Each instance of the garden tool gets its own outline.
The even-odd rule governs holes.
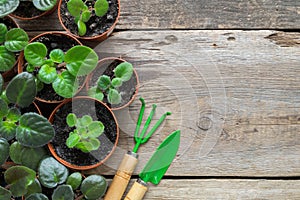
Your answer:
[[[176,155],[179,147],[180,141],[180,131],[178,130],[171,134],[161,143],[145,166],[141,173],[139,174],[139,178],[133,185],[124,200],[142,200],[147,190],[147,183],[150,182],[156,185],[158,184],[168,169]]]
[[[134,139],[136,143],[132,151],[128,151],[124,156],[115,175],[109,188],[103,200],[120,200],[122,197],[127,187],[128,183],[135,168],[138,162],[138,150],[140,146],[148,141],[153,134],[158,128],[164,120],[166,116],[172,114],[169,112],[164,113],[161,117],[147,134],[146,133],[151,122],[156,109],[156,104],[152,104],[152,109],[150,113],[140,134],[139,134],[144,113],[145,107],[145,102],[143,98],[140,98],[141,103],[142,103],[134,135]]]

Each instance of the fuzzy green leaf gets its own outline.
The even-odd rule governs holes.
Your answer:
[[[91,11],[87,10],[85,11],[83,11],[82,14],[81,19],[84,23],[88,22],[91,16]]]
[[[0,122],[1,120],[1,119],[5,117],[8,113],[9,110],[8,105],[4,100],[0,98]]]
[[[0,153],[1,151],[0,158],[0,166],[5,163],[9,155],[9,144],[6,139],[2,138],[0,138]]]
[[[101,75],[103,76],[100,76],[97,82],[97,85],[99,89],[104,91],[110,87],[111,81],[110,77],[106,75]]]
[[[70,0],[69,2],[68,0],[67,7],[67,8],[70,13],[73,17],[79,17],[81,13],[82,10],[84,9],[85,5],[82,0]]]
[[[6,189],[1,186],[0,187],[0,199],[3,200],[11,200],[11,197],[12,195],[10,191]]]
[[[37,148],[35,147],[40,147],[46,144],[53,139],[55,133],[54,129],[48,120],[44,117],[35,113],[26,113],[21,116],[19,123],[19,125],[17,128],[16,137],[17,139],[22,145]]]
[[[78,30],[78,35],[80,36],[84,36],[86,33],[86,28],[87,30],[86,25],[82,20],[78,20],[77,24]]]
[[[81,119],[81,124],[84,126],[88,126],[91,122],[92,124],[93,120],[92,117],[88,115],[84,115]]]
[[[71,186],[69,185],[61,185],[57,187],[54,191],[52,195],[52,200],[74,200],[74,193]]]
[[[104,177],[99,175],[91,175],[84,179],[83,181],[80,189],[81,191],[84,195],[87,200],[93,200],[101,198],[105,193],[107,188],[107,183]]]
[[[5,42],[4,44],[7,49],[12,52],[17,52],[22,51],[27,44],[28,44],[29,38],[27,34],[23,29],[17,28],[12,28],[14,29],[10,29],[6,34]]]
[[[0,72],[0,94],[2,94],[4,82],[3,78]],[[1,118],[1,117],[0,116],[0,118]]]
[[[64,60],[64,52],[60,49],[55,49],[51,51],[49,57],[50,55],[50,59],[54,62],[58,63],[62,63]]]
[[[69,98],[73,97],[76,93],[78,89],[79,85],[78,80],[76,79],[77,78],[68,72],[70,71],[63,71],[62,73],[57,76],[52,85],[55,92],[59,95],[65,98]]]
[[[81,141],[83,142],[79,142],[75,147],[79,149],[83,152],[86,153],[90,152],[93,147],[92,146],[89,142],[85,141]]]
[[[104,16],[107,12],[109,8],[109,4],[107,0],[97,0],[94,6],[95,10],[95,14],[100,17]]]
[[[121,86],[123,82],[121,78],[113,78],[111,84],[112,82],[112,86],[115,88],[120,87]]]
[[[13,68],[14,65],[16,61],[15,54],[9,51],[4,47],[6,46],[0,46],[0,71],[3,72],[7,71]]]
[[[94,50],[88,47],[84,46],[75,46],[70,49],[67,52],[65,56],[65,61],[67,64],[66,66],[70,73],[74,76],[81,76],[89,74],[90,72],[94,70],[97,65],[98,60],[98,56]]]
[[[8,30],[6,25],[4,23],[0,23],[0,44],[4,42],[5,41],[5,37]]]
[[[57,77],[57,72],[55,67],[52,67],[48,66],[50,65],[44,64],[40,69],[38,73],[38,79],[44,83],[49,84],[53,82],[54,82],[54,81]]]
[[[30,73],[34,72],[35,68],[36,67],[30,64],[29,63],[26,67],[26,71]]]
[[[79,172],[75,172],[70,175],[69,176],[67,179],[66,184],[71,186],[73,190],[76,190],[80,185],[82,180],[82,176]]]
[[[56,4],[57,0],[34,0],[32,1],[34,5],[38,10],[45,11],[52,9]]]
[[[49,200],[47,196],[41,193],[36,193],[32,194],[25,198],[27,199],[24,200]]]
[[[114,73],[117,78],[121,78],[123,82],[130,80],[131,77],[133,73],[133,68],[132,64],[127,62],[122,62],[124,63],[121,63],[114,69]]]
[[[95,98],[100,101],[102,101],[104,97],[104,95],[101,90],[99,90],[97,86],[93,86],[95,87],[91,87],[88,91],[88,96]]]
[[[19,121],[20,117],[21,117],[21,113],[19,109],[15,107],[13,107],[9,109],[7,114],[6,119],[7,121],[14,122],[14,123]]]
[[[77,134],[70,134],[66,141],[66,144],[68,148],[72,148],[76,146],[80,140],[80,136]]]
[[[34,42],[29,44],[24,48],[24,55],[27,62],[32,65],[37,66],[41,66],[44,62],[45,58],[47,55],[47,47],[42,43],[38,42]]]
[[[68,170],[65,166],[61,164],[56,160],[52,157],[49,157],[42,160],[38,169],[40,183],[44,186],[48,188],[53,188],[60,184],[64,183],[67,179],[68,175]]]
[[[77,118],[75,114],[73,113],[69,113],[67,116],[66,121],[69,127],[74,127],[77,122]]]
[[[13,162],[17,164],[21,164],[22,150],[27,147],[25,147],[18,142],[16,140],[14,143],[10,145],[9,154],[10,157]]]
[[[17,125],[15,123],[7,121],[0,121],[0,136],[6,139],[6,140],[10,140],[14,138],[16,134]]]
[[[34,182],[36,174],[35,171],[24,166],[14,166],[9,168],[5,171],[5,172],[4,176],[5,180],[9,185],[10,183],[10,191],[12,192],[13,196],[18,197],[26,194],[28,186]]]
[[[99,137],[103,132],[104,130],[104,126],[102,122],[98,121],[94,121],[90,124],[89,124],[88,128],[89,132],[89,136],[95,138]]]
[[[115,89],[109,89],[109,92],[107,98],[109,103],[112,104],[117,104],[121,103],[121,94]]]
[[[42,191],[41,185],[37,178],[36,178],[33,183],[28,186],[26,196],[25,194],[26,200],[27,200],[30,195],[35,194],[40,194]],[[34,198],[32,197],[28,199],[37,200],[45,200],[42,198],[38,198],[39,196],[40,195],[34,197],[36,198]]]
[[[47,152],[44,147],[34,148],[25,147],[22,151],[21,160],[21,164],[36,171],[41,160],[47,155]]]
[[[100,141],[96,138],[90,138],[89,144],[90,143],[92,147],[90,150],[90,151],[95,150],[97,150],[100,146]]]
[[[19,5],[20,1],[18,0],[2,0],[2,2],[0,4],[1,5],[0,8],[0,18],[4,17],[4,16],[8,15],[16,10]]]
[[[14,103],[21,107],[25,107],[30,105],[33,101],[35,97],[36,93],[36,86],[35,79],[33,75],[27,72],[22,72],[13,78],[8,85],[6,89],[6,95],[8,99],[11,103]]]

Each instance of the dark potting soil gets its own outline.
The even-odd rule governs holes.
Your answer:
[[[119,7],[118,2],[117,0],[108,0],[109,4],[109,9],[107,13],[103,17],[99,17],[95,15],[95,12],[93,11],[90,19],[86,24],[87,29],[86,33],[83,37],[90,37],[103,34],[105,32],[113,25],[117,18],[118,14]],[[68,12],[67,7],[67,0],[62,0],[60,11],[61,11],[61,18],[64,25],[70,32],[76,35],[78,35],[78,29],[73,16]],[[91,0],[93,1],[87,1],[86,5],[87,5],[92,8],[95,3],[95,0]]]
[[[135,73],[134,72],[131,78],[131,79],[123,83],[121,87],[120,86],[118,90],[121,94],[122,100],[120,104],[116,104],[112,105],[108,103],[107,97],[105,94],[103,101],[105,103],[111,108],[121,107],[129,102],[136,92],[137,82]],[[107,60],[103,65],[99,66],[94,70],[90,80],[89,81],[90,87],[96,86],[98,79],[101,75],[106,75],[112,78],[114,77],[114,73],[113,70],[123,61],[117,60]]]
[[[52,34],[48,34],[40,37],[34,40],[33,42],[40,42],[46,45],[46,46],[48,50],[48,55],[53,49],[57,49],[58,48],[64,51],[65,52],[74,46],[79,45],[77,41],[73,40],[71,37],[64,35]],[[64,99],[64,98],[56,94],[51,84],[44,84],[44,86],[42,90],[37,93],[37,97],[49,101],[60,101]],[[83,77],[79,77],[79,82],[80,82],[79,86],[83,84],[85,78]],[[23,71],[26,71],[26,68],[27,64],[25,60],[26,59],[23,59],[25,64],[23,66]],[[35,75],[39,72],[37,71],[36,71],[32,73]]]
[[[112,150],[117,138],[117,126],[114,120],[113,116],[108,109],[98,102],[88,99],[77,99],[73,102],[74,103],[70,102],[64,105],[59,109],[54,117],[53,122],[53,126],[55,130],[56,134],[52,142],[51,142],[58,156],[70,163],[74,164],[78,166],[83,166],[95,164],[104,159]],[[77,117],[81,117],[87,114],[91,116],[94,120],[98,120],[102,122],[105,127],[104,131],[99,138],[101,144],[99,149],[95,151],[88,153],[84,153],[80,150],[75,148],[68,148],[65,144],[70,132],[74,129],[69,127],[66,123],[66,118],[69,113],[75,113]]]
[[[30,18],[41,15],[41,14],[46,11],[41,11],[36,8],[35,7],[32,2],[33,1],[20,1],[20,3],[18,7],[12,14],[23,18]]]

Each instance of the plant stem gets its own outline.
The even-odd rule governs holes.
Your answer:
[[[61,62],[58,66],[57,64],[57,69],[65,68],[66,64],[64,61],[62,64]]]

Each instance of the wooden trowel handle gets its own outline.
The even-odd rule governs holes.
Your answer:
[[[143,182],[136,181],[131,188],[126,196],[124,200],[142,200],[144,196],[147,191],[147,184]]]
[[[128,183],[135,168],[138,162],[137,155],[137,154],[129,152],[125,154],[123,159],[120,165],[118,170],[115,175],[109,188],[104,198],[104,200],[120,200],[122,197],[127,187]]]

